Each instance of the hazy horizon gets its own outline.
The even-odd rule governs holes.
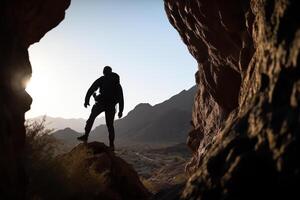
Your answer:
[[[67,11],[65,20],[56,28],[47,33],[41,41],[31,46],[29,50],[33,71],[32,79],[28,86],[27,90],[33,98],[32,109],[26,114],[26,118],[31,118],[43,115],[65,118],[87,118],[91,110],[83,107],[84,97],[88,88],[102,73],[102,69],[105,65],[109,65],[120,75],[124,93],[125,103],[124,116],[139,103],[148,103],[154,105],[167,99],[185,89],[187,90],[195,84],[194,75],[197,69],[197,64],[181,40],[179,35],[169,22],[165,13],[162,1],[134,1],[106,0],[83,2],[79,0],[73,0],[70,7]],[[94,102],[91,98],[91,107]]]

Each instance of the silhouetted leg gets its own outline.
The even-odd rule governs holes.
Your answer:
[[[106,123],[109,134],[109,139],[110,147],[111,147],[113,151],[114,149],[114,140],[115,138],[114,125],[115,109],[113,108],[114,109],[110,109],[105,111],[105,115]]]
[[[92,128],[94,122],[96,118],[99,114],[104,111],[104,106],[99,104],[100,103],[96,103],[93,107],[90,115],[86,123],[85,129],[85,133],[87,136],[90,132]]]

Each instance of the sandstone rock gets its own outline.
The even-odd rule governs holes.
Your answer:
[[[300,74],[299,56],[300,40],[300,16],[298,12],[300,5],[296,0],[283,0],[279,1],[263,0],[240,1],[232,0],[228,1],[214,0],[210,1],[198,0],[181,1],[175,0],[165,0],[166,11],[171,22],[178,31],[199,65],[198,79],[199,91],[195,103],[193,121],[198,134],[204,134],[204,139],[199,145],[189,166],[189,171],[192,175],[184,191],[183,199],[286,199],[299,198],[300,169],[299,148],[299,126],[300,112],[299,108]],[[233,81],[236,74],[240,77],[240,81]],[[222,84],[222,93],[218,88],[218,84]],[[224,98],[226,92],[230,97]],[[220,83],[214,80],[223,80]]]
[[[196,129],[204,135],[203,142],[206,143],[211,141],[212,137],[220,132],[223,123],[231,112],[238,106],[240,87],[242,78],[250,60],[253,54],[253,44],[249,30],[249,26],[246,22],[250,23],[253,15],[250,9],[249,2],[236,0],[224,1],[213,0],[211,1],[199,1],[191,0],[187,1],[173,0],[165,0],[165,9],[171,23],[177,30],[191,53],[198,62],[198,72],[196,76],[198,87],[198,93],[195,100],[193,118],[193,123]],[[200,140],[195,137],[189,139],[196,140]],[[247,18],[244,14],[247,13]]]

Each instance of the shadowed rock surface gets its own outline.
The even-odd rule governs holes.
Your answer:
[[[25,137],[24,114],[30,107],[32,100],[30,96],[25,90],[25,82],[31,75],[31,66],[27,50],[30,45],[40,40],[44,34],[59,24],[64,17],[65,11],[70,4],[70,0],[1,0],[0,3],[0,92],[0,176],[3,184],[0,187],[0,199],[24,199],[25,195],[25,184],[26,180],[23,165],[23,157]]]
[[[242,1],[234,0],[226,1],[214,0],[210,1],[198,0],[181,1],[177,0],[165,0],[165,8],[170,21],[180,34],[191,53],[198,60],[199,68],[196,78],[198,85],[198,94],[196,98],[193,114],[194,130],[190,132],[188,143],[194,151],[194,156],[187,168],[191,176],[183,195],[183,199],[201,199],[205,200],[224,199],[286,199],[299,198],[300,180],[299,182],[300,160],[298,154],[299,150],[300,88],[300,70],[299,59],[300,37],[300,27],[299,2],[294,0],[283,0],[279,1],[263,0]]]
[[[187,1],[171,0],[165,0],[165,9],[171,24],[176,28],[190,52],[194,56],[198,63],[198,71],[195,76],[198,89],[193,111],[193,124],[196,134],[192,131],[189,136],[189,142],[194,150],[198,149],[200,142],[205,145],[211,141],[212,137],[220,132],[225,121],[231,112],[238,107],[241,82],[242,81],[254,52],[252,37],[252,25],[254,16],[250,8],[250,2],[237,0],[223,1],[211,0],[213,1],[201,1],[191,0]]]
[[[80,144],[73,149],[68,153],[58,157],[57,160],[67,166],[70,177],[71,177],[69,181],[74,184],[77,189],[73,195],[72,199],[85,199],[89,197],[93,199],[120,200],[141,200],[150,198],[150,194],[140,181],[138,175],[135,171],[132,166],[127,163],[122,159],[114,154],[105,144],[97,142],[93,142],[85,144]],[[86,188],[84,184],[88,182],[96,182],[92,184],[99,187],[97,188],[89,188],[96,193],[88,192],[85,197]],[[83,182],[78,181],[78,176],[85,177]]]
[[[176,185],[166,189],[164,189],[159,192],[153,196],[151,200],[176,200],[180,199],[182,190],[183,190],[184,186],[185,185],[179,184],[181,185]]]

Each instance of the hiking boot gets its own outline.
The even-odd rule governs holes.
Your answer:
[[[87,142],[88,138],[88,136],[89,135],[85,134],[79,137],[76,138],[79,140],[85,142]]]

